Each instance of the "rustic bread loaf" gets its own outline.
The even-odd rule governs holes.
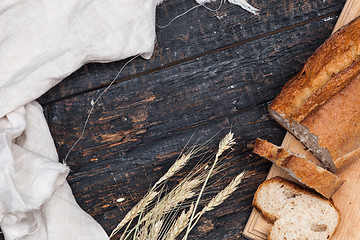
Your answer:
[[[273,118],[281,124],[305,145],[323,164],[328,170],[335,172],[347,162],[360,158],[360,111],[358,107],[360,102],[360,96],[359,92],[360,86],[360,16],[334,34],[318,48],[314,54],[309,58],[301,72],[288,82],[269,106],[269,111]]]
[[[340,222],[340,214],[332,202],[322,197],[304,189],[291,182],[279,177],[275,177],[266,181],[260,185],[255,194],[253,202],[254,207],[260,211],[269,221],[274,223],[274,224],[267,239],[274,240],[308,240],[312,239],[321,240],[329,240],[335,232]]]
[[[312,162],[306,159],[302,156],[290,152],[267,141],[258,138],[255,142],[254,148],[253,152],[271,161],[280,167],[287,172],[291,176],[308,187],[313,189],[325,197],[330,198],[340,187],[344,181],[340,178],[332,173],[318,166]]]

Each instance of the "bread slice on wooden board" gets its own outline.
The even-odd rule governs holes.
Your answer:
[[[314,240],[329,240],[335,232],[340,222],[340,213],[332,202],[312,192],[308,191],[289,181],[279,177],[275,177],[266,181],[260,185],[254,196],[253,203],[254,207],[260,211],[269,221],[274,223],[267,238],[274,240]]]
[[[282,125],[305,145],[323,164],[330,172],[335,172],[347,163],[360,157],[360,112],[357,107],[360,102],[359,86],[360,62],[360,16],[335,33],[317,49],[315,53],[309,58],[301,72],[291,79],[272,102],[269,107],[269,111],[273,118]]]
[[[324,197],[329,198],[340,188],[344,181],[340,178],[334,174],[318,166],[312,162],[308,160],[302,156],[290,152],[267,141],[257,138],[255,141],[254,149],[253,152],[271,161],[280,167],[287,172],[291,176],[300,182],[324,196]]]

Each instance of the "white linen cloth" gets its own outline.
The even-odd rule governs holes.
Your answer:
[[[99,224],[97,223],[77,205],[65,178],[69,171],[68,167],[59,163],[55,147],[40,105],[34,101],[17,109],[0,119],[0,129],[1,133],[0,144],[2,148],[0,152],[1,163],[0,184],[1,200],[0,204],[1,214],[1,226],[6,239],[54,239],[58,240],[71,239],[108,239],[106,234]]]
[[[152,55],[155,38],[155,8],[162,0],[19,0],[0,0],[0,225],[6,240],[20,239],[31,240],[101,240],[109,238],[100,225],[77,205],[66,179],[69,170],[67,166],[59,162],[57,153],[41,107],[35,100],[56,84],[86,63],[91,62],[108,62],[127,58],[138,54],[147,59]],[[248,5],[245,0],[227,0],[256,14],[258,10]],[[195,0],[201,4],[212,0]]]
[[[6,239],[67,240],[78,239],[97,240],[108,239],[107,235],[100,225],[77,205],[65,178],[69,171],[68,167],[59,162],[57,153],[40,105],[34,101],[53,86],[87,62],[106,62],[118,60],[139,54],[146,58],[151,57],[155,39],[155,14],[156,2],[152,0],[61,0],[1,0],[0,5],[0,225]]]

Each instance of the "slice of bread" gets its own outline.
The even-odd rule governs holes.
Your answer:
[[[271,161],[280,167],[287,172],[291,176],[301,183],[313,189],[325,197],[330,198],[340,187],[344,181],[340,178],[332,173],[318,166],[312,162],[308,160],[302,156],[290,152],[267,141],[259,138],[255,142],[254,148],[253,152]]]
[[[348,162],[360,158],[360,109],[355,107],[360,103],[360,96],[359,92],[360,86],[360,16],[331,36],[328,40],[324,42],[308,60],[300,73],[295,76],[286,84],[278,95],[269,106],[269,111],[273,118],[283,126],[305,145],[323,164],[327,169],[334,173]]]
[[[335,232],[340,222],[340,213],[332,202],[287,180],[279,177],[275,177],[266,181],[260,185],[254,196],[253,203],[254,207],[264,215],[266,219],[274,224],[267,239],[274,240],[314,240],[327,240],[331,238]]]

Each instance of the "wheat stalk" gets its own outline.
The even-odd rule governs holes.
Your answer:
[[[208,177],[208,173],[204,170],[206,166],[203,166],[201,171],[198,169],[194,171],[198,173],[195,177],[192,173],[186,177],[174,188],[168,193],[158,202],[156,204],[140,221],[141,224],[144,224],[144,227],[148,227],[156,221],[158,221],[159,217],[169,213],[179,206],[181,206],[186,200],[196,196],[198,191],[200,191],[196,189],[205,181],[206,177]],[[217,173],[219,169],[213,168],[212,175]],[[193,211],[189,211],[187,215],[189,219]],[[221,149],[226,148],[227,145],[221,144]],[[181,231],[187,227],[185,226],[183,227]],[[192,209],[194,206],[192,203]]]
[[[153,187],[143,199],[132,209],[128,213],[112,232],[110,236],[110,238],[117,234],[121,228],[131,220],[137,216],[141,210],[148,205],[158,193],[158,192],[154,191],[158,185],[167,179],[171,177],[184,167],[189,160],[199,149],[196,150],[193,146],[188,153],[184,154],[178,159],[175,162],[165,174],[157,181]]]
[[[146,239],[157,239],[160,233],[160,231],[164,221],[162,220],[158,220],[151,228],[149,232],[149,238],[143,238]]]
[[[149,234],[148,227],[143,226],[139,231],[138,234],[137,238],[140,239],[148,239]]]
[[[198,177],[191,180],[184,179],[184,180],[177,186],[173,189],[156,204],[153,209],[146,214],[141,221],[144,222],[149,221],[149,220],[154,218],[155,214],[163,214],[167,213],[172,209],[176,208],[178,205],[182,203],[187,199],[194,197],[197,193],[193,190],[197,187],[202,183],[201,179]]]
[[[127,226],[120,240],[126,235],[125,239],[131,238],[134,240],[160,239],[167,240],[173,240],[182,232],[186,229],[185,235],[183,239],[187,239],[189,233],[205,212],[210,211],[222,203],[235,191],[243,178],[244,172],[240,174],[230,182],[227,186],[208,202],[208,203],[200,212],[196,213],[196,209],[211,177],[223,170],[223,166],[216,164],[221,161],[220,157],[225,151],[231,148],[235,144],[233,133],[229,132],[219,143],[217,153],[216,151],[214,162],[209,167],[206,165],[197,165],[179,184],[166,194],[160,194],[165,186],[164,182],[176,174],[201,148],[192,147],[188,152],[181,155],[170,168],[154,185],[144,198],[134,207],[130,211],[113,231],[109,238],[114,236],[119,230],[127,224]],[[128,230],[133,219],[139,215],[136,226]],[[195,204],[193,203],[189,206],[189,199],[197,197]],[[178,209],[184,209],[176,219]],[[155,196],[158,196],[158,200],[154,201]],[[149,205],[152,201],[153,204]]]
[[[202,145],[203,146],[198,147],[197,148],[195,143],[186,153],[180,155],[182,156],[175,161],[175,162],[163,176],[155,183],[154,187],[155,187],[166,180],[170,178],[182,169],[193,156],[201,150],[202,150],[202,148],[206,146],[206,144],[211,140],[209,140]]]
[[[210,200],[206,206],[199,212],[197,213],[195,217],[195,221],[190,227],[190,232],[199,220],[204,213],[212,210],[216,207],[223,203],[233,192],[237,190],[238,186],[241,182],[244,176],[245,172],[246,171],[244,171],[239,174],[221,191],[214,197]]]
[[[186,210],[183,210],[181,214],[173,224],[168,232],[168,234],[165,239],[166,240],[174,240],[187,226],[192,213],[194,209],[194,204],[192,203],[188,211],[186,213]]]
[[[245,170],[238,175],[221,191],[213,198],[209,201],[209,202],[202,210],[200,215],[204,214],[205,212],[213,210],[214,208],[223,203],[223,201],[229,197],[237,188],[238,186],[241,182],[245,173]]]
[[[235,144],[235,141],[233,137],[233,132],[232,134],[231,131],[227,134],[226,134],[224,138],[220,141],[217,153],[216,152],[214,163],[213,163],[211,168],[208,173],[206,178],[202,186],[201,190],[199,194],[195,205],[194,210],[191,216],[184,239],[187,239],[189,233],[191,229],[190,228],[195,215],[196,209],[200,201],[200,199],[204,191],[208,181],[222,153],[228,149],[233,145]]]
[[[142,212],[145,207],[153,200],[156,195],[157,197],[158,192],[149,192],[145,197],[128,212],[122,220],[111,233],[110,238],[117,234],[120,229],[126,224],[133,219],[141,212]]]
[[[168,179],[174,175],[185,166],[189,159],[191,158],[195,151],[191,151],[187,154],[183,154],[179,159],[178,158],[175,162],[165,174],[156,182],[155,186],[159,185],[159,184],[167,179]]]
[[[146,221],[150,219],[154,211],[158,214],[164,214],[169,212],[173,209],[180,205],[186,200],[196,196],[199,191],[198,188],[205,180],[208,176],[207,172],[201,172],[191,180],[191,175],[185,178],[174,188],[156,204],[156,205],[148,214],[148,216],[143,217],[142,221]],[[211,174],[212,175],[218,172],[218,169],[214,168]]]
[[[207,176],[207,172],[200,172],[195,178],[191,173],[186,177],[174,188],[153,206],[153,208],[142,217],[136,227],[137,229],[130,230],[131,232],[135,231],[135,233],[146,233],[145,229],[147,229],[157,221],[163,216],[184,203],[186,199],[189,199],[197,195],[198,190],[196,190],[204,181]],[[213,174],[217,173],[218,169],[214,169]],[[138,232],[139,225],[141,225],[141,228]],[[141,234],[144,236],[147,234]],[[140,238],[143,239],[148,239],[146,238]]]

